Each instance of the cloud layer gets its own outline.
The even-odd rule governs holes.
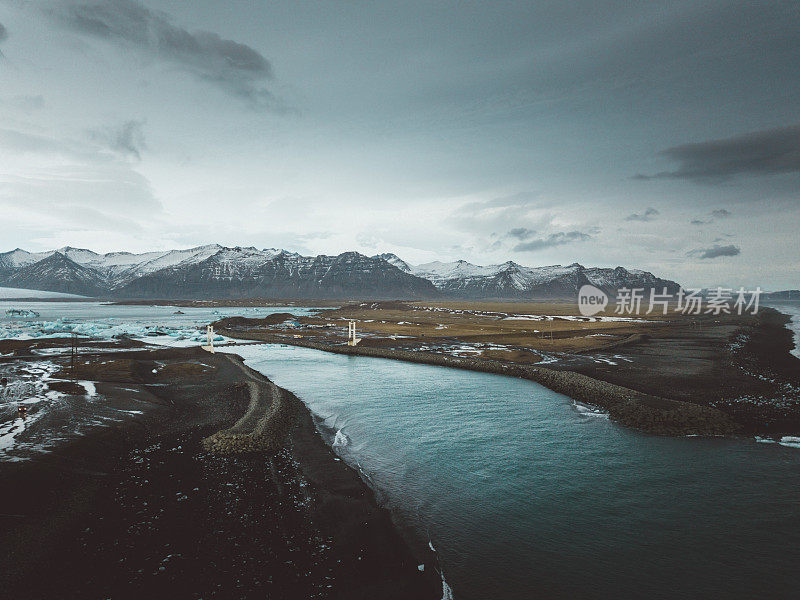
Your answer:
[[[145,139],[143,129],[144,122],[137,120],[129,120],[116,127],[108,127],[100,129],[94,129],[89,132],[90,138],[101,143],[113,151],[125,157],[141,159],[141,154],[146,148]]]
[[[568,244],[573,242],[584,241],[591,239],[591,235],[578,231],[572,231],[568,232],[560,232],[552,234],[542,238],[520,243],[513,247],[513,251],[518,252],[531,252],[562,245]]]
[[[689,253],[701,259],[712,259],[720,257],[730,257],[739,255],[741,251],[739,247],[735,245],[725,245],[727,246],[714,245],[713,247],[695,250]]]
[[[456,12],[448,3],[188,2],[156,0],[0,0],[0,19],[9,36],[0,42],[0,200],[6,222],[4,244],[39,249],[65,244],[90,246],[99,250],[139,250],[216,242],[232,245],[281,246],[306,253],[393,252],[412,263],[464,259],[477,264],[581,264],[641,268],[695,287],[757,283],[783,288],[797,287],[798,178],[792,156],[799,118],[800,15],[793,0],[743,3],[736,10],[713,0],[680,0],[667,5],[598,0],[570,7],[554,2],[464,3]],[[742,247],[739,256],[714,258],[714,245]],[[279,97],[288,99],[298,114],[283,119]],[[646,183],[630,181],[635,172],[653,178]]]
[[[507,236],[522,240],[528,239],[537,233],[535,231],[524,227],[517,227],[519,228],[514,228],[508,231]]]
[[[660,214],[655,208],[649,207],[642,214],[634,213],[630,215],[625,218],[626,221],[640,221],[644,222],[653,220],[657,216]]]
[[[207,31],[190,32],[172,23],[166,15],[152,11],[134,0],[100,0],[92,2],[69,4],[65,7],[58,7],[48,12],[59,22],[70,29],[84,35],[123,45],[168,62],[204,81],[210,82],[228,93],[242,98],[255,107],[277,107],[273,94],[263,87],[263,82],[273,77],[271,64],[260,52],[245,44],[222,38],[218,34]]]
[[[673,178],[695,180],[723,179],[738,175],[765,175],[796,172],[800,172],[800,125],[791,125],[718,140],[687,144],[666,149],[660,153],[679,164],[678,169],[671,171],[666,171],[652,175],[636,175],[636,179]]]

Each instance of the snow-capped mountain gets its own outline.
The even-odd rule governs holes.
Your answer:
[[[208,245],[190,249],[138,254],[118,252],[101,255],[91,251],[67,247],[43,253],[29,253],[20,249],[0,254],[0,285],[73,293],[98,297],[142,298],[232,298],[236,297],[381,298],[431,298],[440,294],[429,281],[408,273],[379,258],[371,258],[355,252],[348,252],[335,256],[307,257],[275,248],[263,249]]]
[[[116,252],[105,254],[99,254],[89,250],[70,247],[65,247],[55,250],[37,253],[31,253],[18,248],[10,252],[0,254],[0,278],[3,273],[29,266],[58,254],[81,266],[97,271],[106,287],[114,287],[151,272],[187,261],[198,260],[210,256],[223,248],[215,244],[184,250],[177,250],[136,254],[125,252]]]
[[[409,264],[404,261],[396,255],[392,253],[383,253],[374,256],[371,258],[377,259],[381,259],[407,273],[411,273],[411,268]]]
[[[95,270],[80,265],[59,252],[55,252],[37,262],[27,263],[11,272],[3,281],[3,285],[10,287],[34,289],[90,296],[100,296],[106,291],[105,278]]]
[[[193,297],[272,297],[337,298],[358,297],[381,298],[427,298],[437,296],[437,290],[430,282],[404,272],[383,260],[368,257],[355,252],[349,252],[334,256],[305,257],[298,254],[281,251],[276,253],[260,251],[253,248],[224,248],[206,259],[182,263],[144,275],[115,290],[115,295],[134,298],[143,297],[176,298]]]
[[[586,268],[576,263],[566,266],[526,267],[510,261],[497,265],[481,266],[462,261],[429,263],[415,266],[390,253],[369,257],[352,251],[335,256],[305,256],[276,248],[235,247],[231,248],[213,244],[189,249],[137,254],[122,252],[99,254],[89,250],[66,247],[46,252],[32,253],[19,249],[0,254],[0,285],[71,293],[99,297],[140,298],[233,298],[237,297],[312,298],[428,298],[436,297],[533,299],[542,298],[573,298],[580,286],[589,283],[610,292],[626,287],[676,291],[679,284],[658,278],[648,272],[623,269]]]
[[[410,267],[410,273],[429,280],[446,296],[469,298],[572,298],[584,284],[590,284],[613,294],[618,289],[624,287],[632,288],[657,289],[665,288],[673,294],[680,286],[675,282],[658,278],[651,273],[638,270],[627,270],[622,267],[610,268],[587,268],[577,263],[565,266],[559,265],[536,267],[526,267],[510,261],[497,265],[481,266],[461,260],[454,262],[444,263],[438,261]]]

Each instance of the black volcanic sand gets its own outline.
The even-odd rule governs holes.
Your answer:
[[[718,408],[728,414],[736,422],[739,432],[773,435],[797,434],[800,430],[800,360],[789,352],[794,348],[793,333],[785,326],[791,318],[770,308],[762,308],[756,316],[747,318],[743,323],[727,319],[702,318],[693,324],[681,324],[659,329],[658,337],[645,337],[622,348],[591,354],[595,356],[607,356],[615,365],[594,361],[569,368],[575,371],[603,381],[630,387],[652,395]],[[614,360],[614,353],[621,354],[632,361]]]
[[[150,401],[142,414],[107,427],[99,427],[50,453],[25,462],[0,462],[2,489],[0,496],[0,588],[8,598],[325,598],[439,598],[442,584],[434,569],[435,557],[422,557],[429,564],[423,574],[393,526],[386,510],[377,506],[372,493],[354,472],[336,457],[317,432],[307,409],[298,401],[295,421],[278,452],[222,456],[204,452],[201,439],[233,424],[246,410],[250,396],[240,364],[193,348],[99,354],[79,369],[78,378],[98,380],[97,391],[124,408],[126,390],[147,390]],[[142,392],[136,393],[135,408],[142,410]]]

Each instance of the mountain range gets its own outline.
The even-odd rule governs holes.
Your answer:
[[[33,253],[18,249],[0,254],[0,286],[62,292],[95,297],[147,299],[241,298],[245,297],[300,298],[418,299],[437,298],[490,299],[541,299],[574,298],[581,285],[591,284],[612,294],[621,287],[677,291],[678,284],[644,271],[622,268],[588,268],[576,263],[565,266],[526,267],[510,261],[497,265],[481,266],[462,261],[411,265],[390,252],[369,257],[353,251],[335,255],[306,256],[280,249],[257,249],[253,247],[226,247],[214,244],[189,249],[137,254],[122,252],[99,254],[89,250],[67,247],[45,252]]]

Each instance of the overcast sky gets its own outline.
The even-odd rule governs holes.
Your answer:
[[[741,285],[781,289],[800,285],[800,3],[795,1],[541,2],[285,2],[186,0],[0,0],[0,250],[40,250],[69,245],[101,251],[166,249],[211,243],[284,248],[306,254],[392,251],[412,263],[463,258],[483,265],[512,259],[525,265],[572,264],[643,268],[690,286]]]

